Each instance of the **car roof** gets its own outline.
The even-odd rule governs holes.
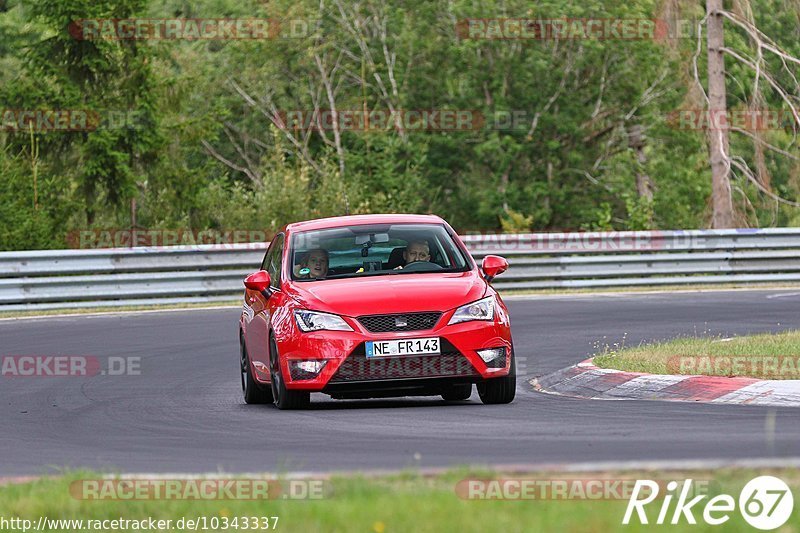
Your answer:
[[[377,224],[410,223],[444,224],[444,220],[435,215],[403,214],[372,214],[368,215],[359,215],[332,217],[293,223],[289,224],[285,227],[286,231],[292,232],[325,229],[358,225]]]

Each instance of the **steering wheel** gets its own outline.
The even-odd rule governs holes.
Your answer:
[[[403,267],[403,271],[422,271],[441,270],[444,268],[436,263],[428,261],[415,261]]]

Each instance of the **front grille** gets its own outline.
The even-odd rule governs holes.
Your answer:
[[[329,383],[341,383],[361,381],[375,381],[420,378],[465,377],[479,376],[479,373],[466,358],[449,343],[442,342],[443,351],[441,354],[371,358],[366,357],[363,344],[356,350],[348,356],[331,379]]]
[[[425,312],[423,313],[415,313],[380,315],[371,315],[358,317],[358,321],[369,331],[374,333],[385,332],[408,331],[418,331],[431,329],[435,326],[442,314],[441,312]]]

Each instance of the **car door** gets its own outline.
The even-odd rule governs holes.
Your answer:
[[[246,330],[245,335],[249,355],[259,378],[263,380],[268,380],[269,357],[269,333],[271,317],[274,312],[274,305],[270,305],[281,299],[276,297],[280,291],[281,275],[281,262],[285,238],[284,233],[279,233],[273,240],[265,256],[261,269],[269,273],[271,280],[271,289],[267,295],[247,288],[245,296],[248,304],[252,310],[252,317]]]

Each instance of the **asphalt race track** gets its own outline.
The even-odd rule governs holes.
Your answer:
[[[517,398],[510,406],[483,406],[474,392],[470,401],[451,405],[432,399],[336,401],[314,394],[311,411],[281,412],[271,406],[247,406],[242,403],[238,370],[237,309],[205,310],[129,315],[49,318],[0,322],[0,355],[76,355],[141,357],[141,376],[0,377],[0,476],[53,473],[65,467],[142,473],[304,471],[353,469],[390,469],[421,465],[568,463],[591,461],[800,457],[800,409],[636,401],[591,401],[562,398],[533,392],[526,379],[560,369],[585,358],[597,343],[632,343],[687,334],[738,334],[800,328],[800,293],[787,290],[555,297],[509,300],[520,375]]]

